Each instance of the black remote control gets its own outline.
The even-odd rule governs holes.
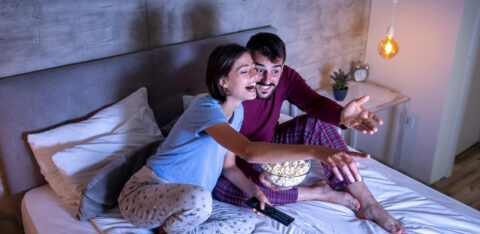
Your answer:
[[[263,210],[260,209],[260,203],[258,199],[254,197],[253,197],[246,201],[246,203],[249,207],[254,208],[260,212],[283,224],[287,226],[294,221],[294,218],[279,210],[267,204],[265,204],[265,209]]]

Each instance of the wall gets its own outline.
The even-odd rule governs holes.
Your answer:
[[[468,15],[464,14],[465,21],[475,25],[473,26],[474,30],[472,30],[473,38],[471,41],[471,49],[472,55],[468,58],[469,64],[468,69],[471,69],[468,73],[462,89],[463,90],[462,111],[459,116],[458,131],[458,143],[455,149],[455,156],[464,151],[475,143],[480,141],[478,137],[480,134],[480,92],[477,91],[480,90],[480,1],[472,0],[466,0],[465,12],[469,13]]]
[[[465,0],[465,2],[455,55],[447,92],[445,105],[442,116],[442,119],[435,158],[434,170],[432,174],[432,178],[450,177],[456,155],[476,142],[476,137],[480,130],[480,101],[478,93],[475,89],[475,85],[480,88],[478,80],[473,77],[478,77],[479,73],[475,73],[476,67],[477,52],[480,44],[480,2],[475,0]]]
[[[274,26],[287,45],[287,64],[297,69],[314,89],[330,81],[328,77],[332,69],[342,68],[347,70],[352,61],[362,60],[365,55],[366,36],[368,23],[370,0],[313,0],[283,1],[267,0],[263,1],[247,0],[179,0],[175,1],[157,0],[118,1],[114,0],[56,0],[46,1],[34,0],[30,1],[2,0],[0,4],[0,72],[0,78],[95,59],[148,49],[160,46],[203,38],[268,25]],[[4,183],[0,190],[1,213],[12,214],[5,191],[1,190],[6,187]]]
[[[394,58],[387,60],[380,57],[377,52],[377,43],[385,37],[387,27],[390,23],[392,11],[392,1],[380,0],[372,0],[371,11],[367,41],[366,61],[369,62],[371,71],[369,79],[397,90],[410,97],[409,111],[415,119],[413,129],[405,129],[405,136],[403,153],[400,159],[400,169],[409,175],[426,183],[430,183],[441,178],[433,177],[436,168],[434,168],[439,134],[448,86],[451,75],[463,11],[464,0],[400,0],[397,5],[394,24],[395,30],[395,37],[400,46],[399,52]]]
[[[268,1],[197,1],[193,0],[167,1],[140,0],[136,1],[115,1],[111,0],[93,1],[58,0],[46,2],[40,1],[22,1],[9,0],[0,2],[0,28],[2,32],[0,44],[0,78],[22,73],[146,49],[186,41],[268,25],[274,25],[287,44],[289,64],[304,72],[308,79],[315,79],[321,73],[321,69],[326,63],[330,66],[349,65],[350,60],[363,58],[366,38],[366,30],[368,19],[369,0],[358,1],[346,0],[331,2],[326,0],[320,1],[309,0],[276,2],[272,0]],[[311,84],[318,87],[318,81],[312,80]]]

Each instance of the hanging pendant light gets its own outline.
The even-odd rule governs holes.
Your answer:
[[[394,30],[393,26],[395,10],[395,6],[398,1],[399,0],[392,0],[393,4],[392,16],[391,23],[392,24],[387,27],[387,34],[385,38],[381,41],[380,42],[378,46],[378,51],[381,56],[387,59],[394,57],[398,52],[399,50],[399,46],[397,42],[394,38]]]

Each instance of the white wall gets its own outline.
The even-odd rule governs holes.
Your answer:
[[[475,23],[473,34],[472,47],[476,47],[471,50],[473,54],[469,58],[468,70],[472,71],[465,75],[466,80],[464,84],[464,100],[462,100],[463,104],[461,106],[463,110],[458,120],[458,142],[455,151],[455,155],[457,155],[465,150],[477,142],[479,142],[480,130],[480,50],[480,1],[476,0],[467,0],[466,9],[468,9],[469,14],[464,14],[464,19],[472,24]]]
[[[476,67],[479,47],[480,33],[480,2],[476,0],[466,0],[462,17],[462,21],[458,38],[457,47],[454,59],[454,63],[448,87],[447,98],[442,116],[442,122],[440,128],[440,134],[438,140],[433,174],[432,178],[440,178],[450,176],[454,162],[455,156],[475,143],[480,130],[480,96],[478,90],[480,86],[479,80],[473,78],[478,75]]]
[[[453,64],[464,4],[464,0],[400,0],[396,7],[395,24],[395,37],[400,46],[399,53],[393,58],[389,60],[384,59],[377,54],[377,43],[385,37],[386,29],[390,22],[392,11],[392,0],[372,0],[368,35],[367,40],[366,60],[370,65],[371,71],[369,79],[397,90],[410,97],[409,112],[415,116],[415,123],[412,129],[405,129],[405,137],[403,154],[400,159],[400,169],[413,177],[429,184],[437,179],[432,177],[435,161],[435,156],[444,105]]]

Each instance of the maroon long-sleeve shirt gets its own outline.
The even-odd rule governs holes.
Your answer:
[[[320,95],[309,87],[303,78],[293,69],[285,65],[283,69],[283,72],[276,90],[270,99],[256,99],[243,102],[244,112],[244,118],[240,132],[252,141],[256,141],[271,142],[273,138],[276,124],[277,125],[282,104],[286,100],[311,116],[315,117],[325,122],[331,123],[338,126],[340,122],[340,117],[343,107],[339,105],[334,101]]]

